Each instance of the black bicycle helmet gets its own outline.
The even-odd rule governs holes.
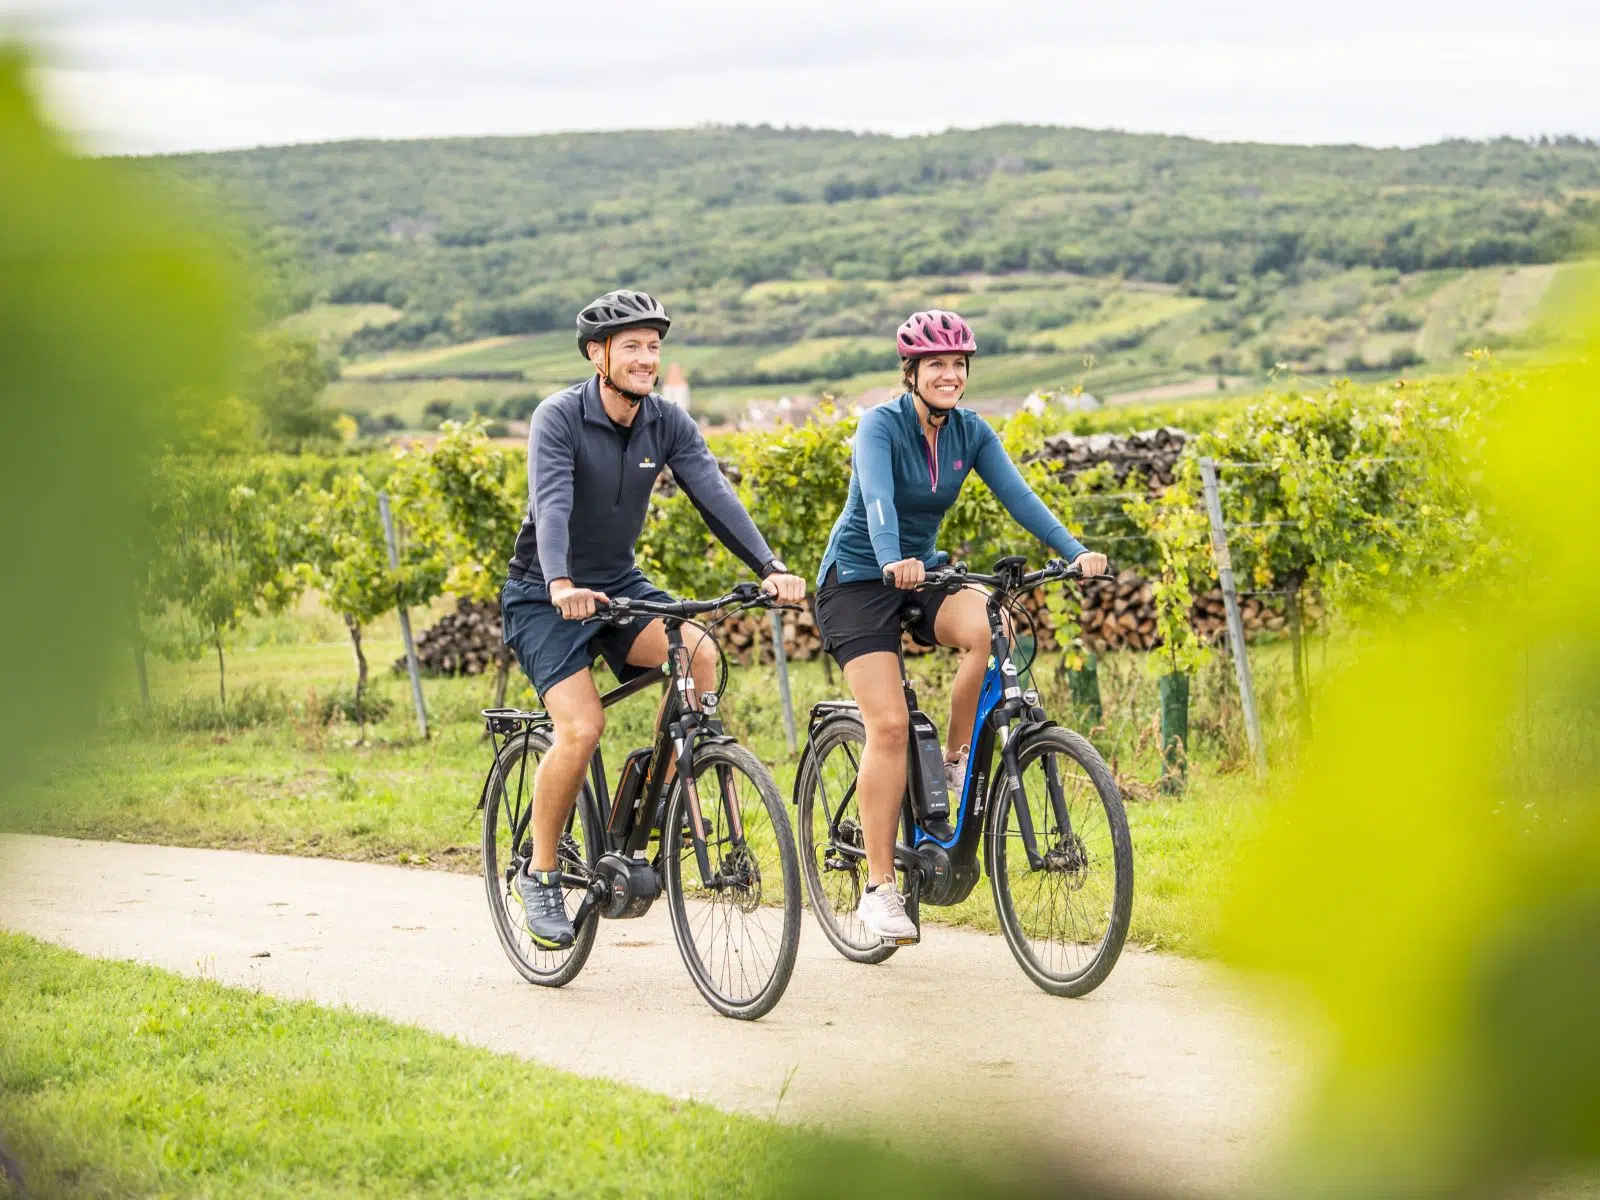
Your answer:
[[[587,346],[623,329],[640,326],[655,328],[663,336],[667,335],[671,322],[662,305],[647,293],[625,289],[618,289],[602,295],[583,308],[577,316],[577,341],[580,354],[587,360]]]

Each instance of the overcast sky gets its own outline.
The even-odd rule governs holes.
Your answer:
[[[488,0],[0,0],[0,27],[9,20],[44,49],[44,86],[56,117],[103,151],[152,152],[332,140],[768,122],[910,133],[1015,121],[1192,134],[1208,138],[1410,145],[1446,137],[1572,133],[1600,137],[1600,19],[1596,0],[1482,0],[1240,0],[1213,6],[1186,0],[1128,0],[1090,5],[1050,0],[808,0],[804,3]]]

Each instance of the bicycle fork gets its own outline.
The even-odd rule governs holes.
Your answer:
[[[1048,868],[1047,856],[1039,852],[1037,836],[1018,760],[1017,739],[1008,735],[1009,731],[1002,729],[1000,733],[1002,766],[1013,803],[1019,833],[1030,869],[1036,871]],[[1045,755],[1046,788],[1058,840],[1069,845],[1072,839],[1072,829],[1059,770],[1055,755]]]

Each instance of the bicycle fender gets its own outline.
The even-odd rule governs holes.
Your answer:
[[[791,805],[797,808],[800,795],[800,785],[806,761],[813,756],[812,745],[834,726],[841,723],[860,724],[859,711],[851,701],[846,708],[843,701],[838,708],[829,702],[823,702],[813,708],[806,743],[799,758],[790,799]]]

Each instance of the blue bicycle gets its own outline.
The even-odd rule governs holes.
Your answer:
[[[976,713],[966,776],[959,797],[947,797],[936,734],[900,664],[912,728],[908,746],[908,785],[895,857],[908,914],[917,921],[921,905],[952,906],[968,898],[986,864],[1002,930],[1016,960],[1031,980],[1050,994],[1081,997],[1102,983],[1114,966],[1127,936],[1133,893],[1133,853],[1122,798],[1107,765],[1085,737],[1049,722],[1035,691],[1022,689],[1006,614],[1021,593],[1081,574],[1058,559],[1034,573],[1016,556],[999,560],[991,574],[976,573],[959,564],[928,572],[922,590],[976,588],[986,593],[992,650]],[[809,900],[828,940],[850,960],[880,963],[897,949],[868,932],[855,915],[866,877],[865,849],[855,788],[865,731],[855,702],[832,701],[815,704],[795,786],[799,855]],[[953,825],[953,835],[941,840],[923,828],[923,821]]]

